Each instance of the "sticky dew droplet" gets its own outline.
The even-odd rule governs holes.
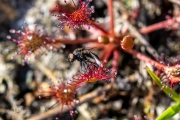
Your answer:
[[[6,49],[6,50],[9,54],[11,51],[11,49]]]
[[[163,80],[161,83],[160,81],[161,85],[165,85],[164,84]]]
[[[66,89],[64,89],[63,92],[66,93],[69,91]]]
[[[70,111],[69,111],[71,116],[73,116],[74,111],[72,110]]]
[[[13,53],[16,55],[18,55],[18,52]]]
[[[22,66],[24,66],[26,61],[27,60],[22,60]]]
[[[13,29],[12,29],[8,32],[13,33],[17,32]]]
[[[65,49],[66,47],[67,46],[63,44],[62,46],[61,44],[61,48]]]
[[[79,104],[79,100],[74,101],[77,103],[75,104]]]
[[[11,39],[11,35],[10,37],[8,34],[7,39]]]
[[[14,60],[16,58],[13,56],[12,55],[11,60]]]
[[[32,40],[33,36],[32,35],[28,35],[27,38],[28,40]]]
[[[50,46],[51,51],[53,48],[53,46]]]
[[[76,114],[78,114],[78,111],[76,110],[73,112]]]

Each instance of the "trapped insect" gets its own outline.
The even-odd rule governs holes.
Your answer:
[[[101,61],[100,61],[98,56],[94,53],[87,49],[82,48],[78,48],[74,50],[72,54],[71,52],[68,56],[68,60],[71,62],[74,62],[76,60],[80,62],[81,69],[83,67],[81,66],[87,67],[87,63],[92,63],[97,66],[97,65],[102,67],[102,65]]]

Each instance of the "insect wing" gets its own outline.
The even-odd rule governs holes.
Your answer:
[[[91,52],[90,53],[91,55],[97,64],[101,67],[103,66],[97,55]]]

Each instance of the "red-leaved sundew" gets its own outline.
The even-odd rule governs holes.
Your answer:
[[[80,82],[80,81],[85,83],[90,82],[96,82],[100,80],[105,81],[109,81],[112,79],[110,78],[115,78],[116,76],[116,71],[112,71],[107,68],[103,66],[98,66],[91,63],[89,63],[87,69],[85,71],[81,72],[80,72],[75,76],[74,77],[75,80]]]
[[[11,33],[15,34],[17,37],[17,39],[12,38],[11,36],[7,36],[7,40],[8,39],[18,44],[19,51],[18,49],[17,55],[22,55],[24,57],[24,61],[30,60],[29,59],[29,58],[31,54],[32,53],[33,53],[38,50],[40,52],[42,52],[45,48],[46,50],[49,44],[49,46],[48,50],[49,49],[53,49],[53,48],[50,44],[56,42],[52,39],[50,39],[50,37],[46,34],[45,34],[43,30],[39,30],[35,24],[34,29],[35,30],[30,29],[27,23],[25,23],[23,27],[22,25],[22,32],[21,30],[17,30],[11,29],[10,32]]]
[[[89,25],[91,20],[90,18],[92,13],[94,13],[94,6],[88,7],[90,2],[93,0],[87,0],[83,2],[83,0],[79,0],[78,4],[76,6],[75,1],[76,0],[72,0],[73,6],[74,4],[75,11],[71,13],[69,13],[60,8],[62,6],[57,6],[59,10],[60,13],[57,15],[53,15],[57,17],[60,22],[60,24],[58,24],[58,27],[61,27],[62,30],[64,27],[64,26],[68,26],[71,29],[75,29],[80,27],[84,25]],[[63,1],[67,4],[66,0]],[[68,8],[68,5],[67,6]]]
[[[180,84],[180,58],[179,56],[175,57],[170,57],[172,58],[168,59],[167,63],[164,61],[156,61],[150,58],[145,55],[143,55],[143,54],[136,51],[136,50],[131,49],[127,51],[125,51],[136,57],[140,60],[148,63],[151,64],[157,69],[155,73],[161,80],[162,88],[160,89],[162,89],[166,86],[170,86],[170,89],[174,88],[172,87],[178,84],[179,82]],[[170,96],[172,96],[171,94],[170,92]],[[164,60],[164,56],[163,59],[161,60]]]
[[[180,83],[180,66],[179,61],[180,61],[178,57],[173,57],[168,60],[170,62],[167,64],[163,61],[162,60],[159,64],[158,61],[155,65],[154,63],[154,68],[155,66],[158,70],[154,73],[162,80],[161,84],[164,86],[162,88],[166,86],[167,85],[169,85],[172,90],[172,87],[179,83]]]
[[[166,85],[170,84],[170,88],[172,89],[172,87],[179,83],[180,83],[180,65],[178,64],[179,65],[171,66],[166,66],[163,70],[164,73],[161,73],[159,77],[163,80],[162,81],[161,83],[163,84],[163,87]]]
[[[130,50],[127,51],[127,52],[135,56],[140,60],[147,62],[153,65],[153,66],[158,70],[154,73],[158,75],[156,76],[159,76],[162,81],[161,84],[162,82],[162,89],[167,85],[169,85],[172,90],[172,87],[178,84],[179,82],[180,84],[180,58],[179,56],[175,57],[171,57],[167,62],[169,63],[165,63],[165,61],[156,61],[132,49]],[[164,57],[163,58],[164,60]]]
[[[68,109],[70,113],[70,114],[72,117],[79,112],[73,110],[73,106],[79,102],[76,98],[75,96],[78,88],[79,88],[85,84],[86,83],[92,82],[96,82],[99,80],[103,80],[108,81],[112,78],[116,77],[116,73],[114,70],[114,72],[103,66],[98,66],[91,63],[86,64],[88,65],[86,70],[79,72],[72,78],[74,79],[67,83],[66,84],[59,81],[59,85],[50,85],[46,91],[42,89],[42,90],[37,92],[40,94],[39,98],[47,97],[50,98],[55,98],[56,100],[56,102],[50,107],[48,109],[52,108],[54,106],[59,103],[61,104],[60,114],[60,116],[65,105]],[[56,118],[59,119],[59,117]]]
[[[53,107],[57,104],[59,103],[61,104],[60,113],[59,115],[61,115],[62,111],[65,105],[67,107],[69,111],[71,116],[73,117],[74,114],[78,114],[77,113],[76,109],[74,112],[73,107],[73,105],[80,103],[79,102],[76,98],[75,96],[77,91],[77,88],[76,87],[71,85],[67,83],[68,84],[63,83],[59,83],[59,85],[52,85],[52,83],[46,91],[43,87],[40,91],[37,92],[40,94],[39,98],[45,98],[43,97],[50,98],[55,98],[56,100],[56,102],[50,107],[45,110],[47,110]],[[59,117],[55,118],[58,119],[59,119]]]

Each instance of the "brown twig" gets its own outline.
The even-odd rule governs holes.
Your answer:
[[[37,61],[33,64],[37,65],[37,68],[42,72],[50,79],[51,79],[53,83],[57,83],[57,79],[52,72],[52,71],[47,68],[41,63],[36,60]]]
[[[0,113],[6,113],[10,116],[13,116],[11,117],[17,120],[23,120],[23,114],[22,116],[23,112],[22,114],[21,111],[18,113],[15,111],[5,109],[1,108],[0,109]]]
[[[2,11],[1,18],[0,22],[4,22],[2,21],[5,20],[3,16],[2,18],[2,15],[5,15],[10,19],[12,20],[13,19],[17,16],[17,12],[14,8],[13,10],[11,6],[10,7],[8,3],[7,5],[4,1],[3,3],[3,0],[0,0],[0,10]],[[4,13],[5,14],[3,14],[3,13]]]
[[[180,5],[180,0],[169,0],[170,2]]]

